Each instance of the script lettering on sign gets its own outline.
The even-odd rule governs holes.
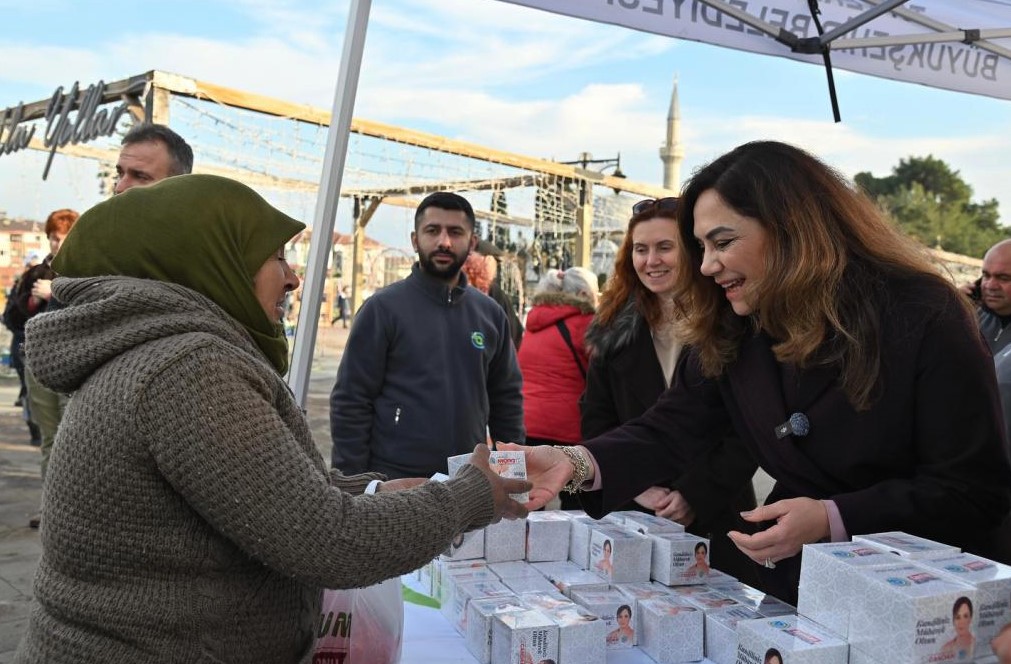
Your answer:
[[[47,109],[46,116],[47,126],[43,144],[51,149],[43,174],[43,179],[46,179],[56,149],[71,143],[75,144],[90,141],[100,136],[108,136],[114,133],[117,122],[128,109],[125,102],[113,109],[110,114],[106,109],[99,110],[104,95],[105,85],[103,81],[88,87],[77,110],[76,118],[71,116],[80,89],[76,81],[67,94],[63,94],[62,86],[56,89]]]
[[[111,136],[115,131],[118,121],[129,109],[126,101],[113,108],[101,108],[105,102],[106,86],[103,81],[90,85],[81,95],[78,81],[64,94],[62,85],[57,88],[47,104],[44,118],[46,123],[43,142],[49,153],[43,173],[43,180],[47,178],[55,152],[69,144],[85,143],[102,136]],[[20,102],[17,106],[5,109],[0,115],[0,157],[27,148],[36,131],[36,125],[25,119],[24,104]]]
[[[27,146],[34,134],[35,125],[21,126],[24,112],[23,104],[19,103],[17,107],[5,109],[0,118],[0,156],[21,150]]]

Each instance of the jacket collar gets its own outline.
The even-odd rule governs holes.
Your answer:
[[[433,299],[447,305],[452,305],[462,297],[466,292],[468,285],[466,274],[461,270],[459,274],[459,280],[455,287],[450,287],[443,281],[428,274],[420,267],[420,263],[416,261],[412,267],[411,277],[416,285]]]
[[[608,357],[632,344],[640,334],[647,333],[645,321],[640,313],[633,296],[629,300],[609,325],[601,325],[596,317],[585,334],[585,343],[591,350],[591,354],[603,357]]]

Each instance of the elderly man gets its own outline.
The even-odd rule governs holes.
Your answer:
[[[141,124],[133,127],[122,139],[122,147],[116,166],[116,181],[114,193],[119,194],[135,186],[148,186],[167,177],[191,173],[193,165],[193,151],[183,138],[166,126],[158,124]]]
[[[1011,342],[1011,331],[1007,331],[1008,324],[1011,323],[1011,239],[995,243],[984,255],[981,278],[966,290],[978,303],[977,313],[980,329],[991,351],[995,355]]]

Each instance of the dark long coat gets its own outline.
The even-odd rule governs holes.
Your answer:
[[[666,388],[663,372],[656,354],[649,328],[631,301],[608,327],[603,327],[595,323],[586,334],[593,353],[588,369],[585,390],[580,401],[582,438],[593,438],[641,415],[654,405]],[[749,477],[737,489],[737,495],[727,508],[709,517],[707,521],[696,520],[688,530],[710,539],[710,562],[712,566],[750,584],[758,583],[757,566],[739,551],[726,535],[730,529],[748,532],[752,528],[738,516],[738,512],[754,508],[757,502]],[[670,477],[659,485],[679,488],[679,477]],[[633,509],[634,504],[623,506]]]
[[[602,491],[593,493],[587,510],[603,513],[621,505],[652,484],[672,476],[684,477],[679,488],[703,520],[726,505],[728,492],[760,464],[777,482],[767,502],[798,496],[835,501],[848,535],[898,530],[934,539],[1008,563],[1006,551],[999,550],[1000,525],[1011,505],[1011,464],[1003,446],[1000,407],[992,360],[971,316],[953,292],[934,282],[919,278],[892,282],[873,294],[881,315],[878,342],[882,350],[879,388],[870,409],[857,412],[841,389],[836,368],[801,368],[776,361],[767,335],[758,332],[742,343],[737,360],[718,378],[703,378],[694,352],[679,362],[675,388],[665,392],[655,406],[640,418],[586,443],[601,468]],[[795,599],[800,555],[780,562],[775,570],[762,570],[765,588],[786,600]],[[804,413],[811,424],[808,435],[777,437],[776,428],[795,412]],[[724,439],[713,436],[732,427],[739,436]]]

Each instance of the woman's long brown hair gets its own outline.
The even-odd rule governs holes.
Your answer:
[[[778,360],[800,366],[827,365],[839,367],[842,388],[855,409],[866,410],[873,402],[881,368],[878,335],[881,323],[877,294],[889,278],[921,276],[956,290],[934,267],[922,246],[901,233],[864,194],[851,186],[841,175],[805,151],[779,142],[766,141],[744,144],[703,167],[686,185],[679,204],[680,258],[675,296],[686,313],[681,325],[684,341],[697,347],[705,374],[719,376],[736,358],[741,339],[757,326],[775,340],[773,348]],[[749,318],[736,316],[715,280],[700,274],[703,251],[693,234],[695,205],[700,195],[711,188],[735,212],[759,221],[769,234],[767,269],[755,307],[756,315]]]

